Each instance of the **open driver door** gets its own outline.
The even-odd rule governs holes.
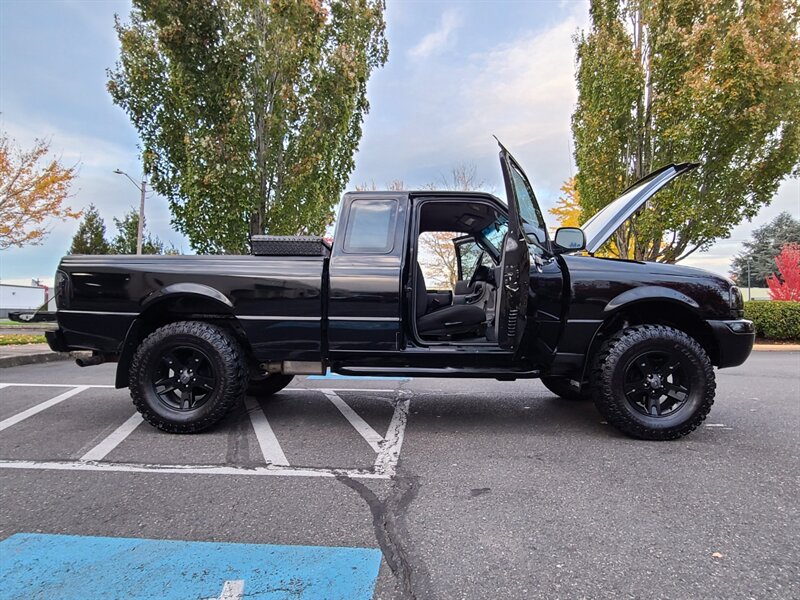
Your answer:
[[[531,249],[529,249],[529,241],[540,248],[545,248],[548,243],[546,230],[541,227],[543,220],[531,186],[528,179],[517,162],[498,140],[501,149],[500,159],[505,185],[509,216],[508,231],[503,242],[501,262],[501,280],[498,286],[498,309],[495,321],[495,332],[497,341],[501,348],[517,351],[526,328],[530,275]],[[531,236],[536,237],[535,243]]]

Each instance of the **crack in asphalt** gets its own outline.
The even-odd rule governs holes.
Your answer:
[[[409,550],[410,542],[406,524],[407,509],[419,491],[418,477],[397,475],[392,481],[392,485],[386,497],[382,500],[365,483],[339,473],[336,479],[357,493],[366,503],[371,511],[376,539],[385,560],[396,580],[403,598],[410,600],[426,599],[431,597],[427,591],[429,578],[426,570],[422,564],[412,564]]]

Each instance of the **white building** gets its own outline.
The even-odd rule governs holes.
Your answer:
[[[0,284],[0,318],[7,318],[9,312],[21,310],[35,310],[39,308],[49,299],[48,288],[41,286],[28,286],[8,284]]]

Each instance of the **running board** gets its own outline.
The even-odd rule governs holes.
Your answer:
[[[525,371],[521,370],[499,369],[461,368],[419,368],[415,367],[386,369],[379,367],[342,367],[332,366],[331,370],[338,374],[350,376],[395,376],[418,377],[444,377],[467,378],[492,378],[504,380],[535,378],[540,376],[540,370]]]

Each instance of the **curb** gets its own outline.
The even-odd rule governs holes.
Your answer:
[[[0,368],[15,367],[24,365],[45,363],[68,360],[75,358],[71,353],[41,352],[40,353],[15,355],[0,357]]]
[[[777,352],[793,352],[800,351],[800,344],[755,344],[752,351]]]

